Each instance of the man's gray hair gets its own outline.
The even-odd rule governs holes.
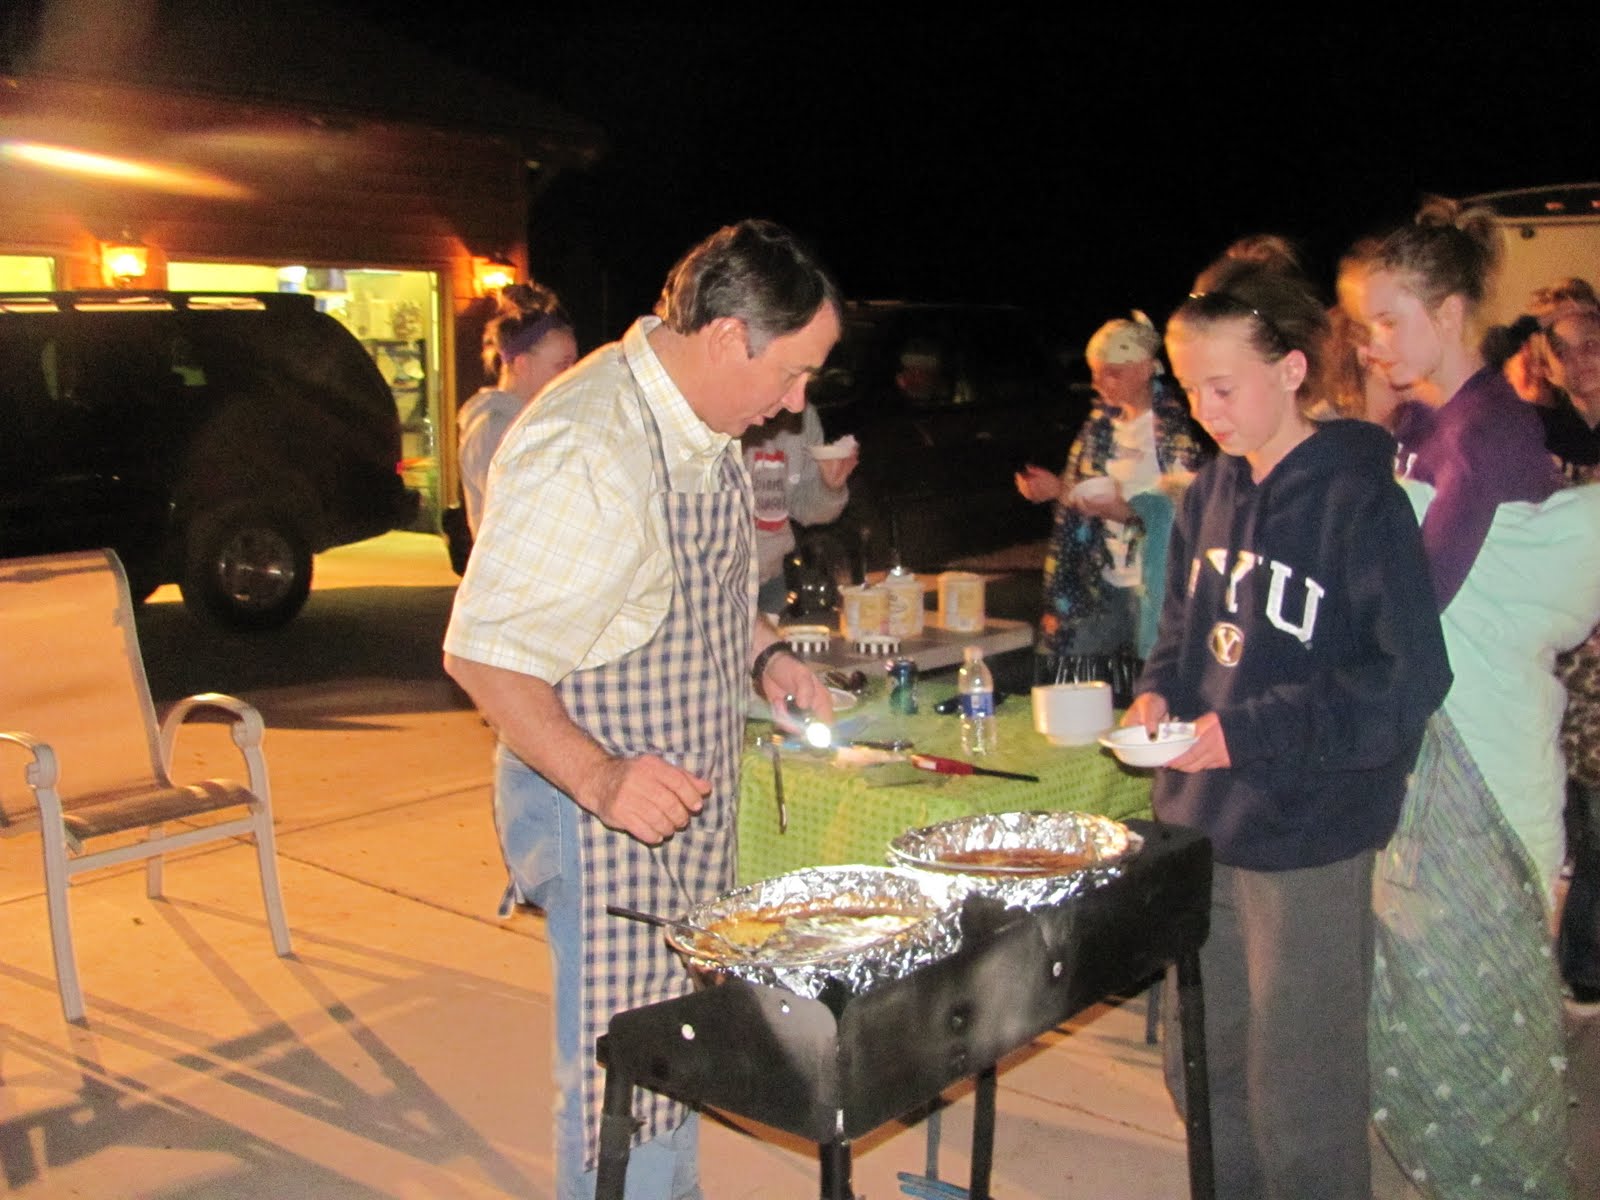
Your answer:
[[[766,220],[748,220],[720,229],[685,254],[669,273],[655,312],[676,333],[689,335],[722,317],[739,318],[748,326],[751,356],[760,355],[773,339],[804,329],[825,303],[841,310],[841,298],[835,283],[813,253],[785,228]]]

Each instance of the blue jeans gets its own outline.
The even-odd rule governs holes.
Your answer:
[[[501,745],[497,750],[493,815],[514,891],[519,899],[539,906],[546,914],[553,980],[555,1092],[553,1108],[557,1187],[556,1200],[594,1200],[597,1172],[584,1170],[584,1123],[581,1099],[581,1072],[595,1049],[580,1045],[580,1021],[582,954],[580,912],[582,900],[577,812],[573,801]],[[626,1183],[627,1200],[701,1200],[698,1178],[698,1116],[693,1114],[673,1133],[635,1147],[630,1155]]]

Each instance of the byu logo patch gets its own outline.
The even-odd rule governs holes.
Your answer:
[[[1218,622],[1209,633],[1208,644],[1215,659],[1222,665],[1228,667],[1237,666],[1242,657],[1244,642],[1244,632],[1236,625],[1226,622]]]

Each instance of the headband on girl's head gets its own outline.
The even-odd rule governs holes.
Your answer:
[[[1188,303],[1197,306],[1203,318],[1210,319],[1232,316],[1249,316],[1255,319],[1283,355],[1295,348],[1275,322],[1262,313],[1259,309],[1241,297],[1225,290],[1210,291],[1191,291],[1188,296]]]
[[[557,314],[547,314],[535,322],[506,337],[497,340],[497,351],[503,361],[508,362],[519,355],[527,352],[539,343],[545,335],[557,329],[570,329],[568,323]]]

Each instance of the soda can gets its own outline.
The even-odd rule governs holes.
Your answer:
[[[912,658],[898,657],[889,660],[886,665],[890,686],[889,705],[892,712],[912,716],[917,710],[915,691],[918,672],[917,663]]]

